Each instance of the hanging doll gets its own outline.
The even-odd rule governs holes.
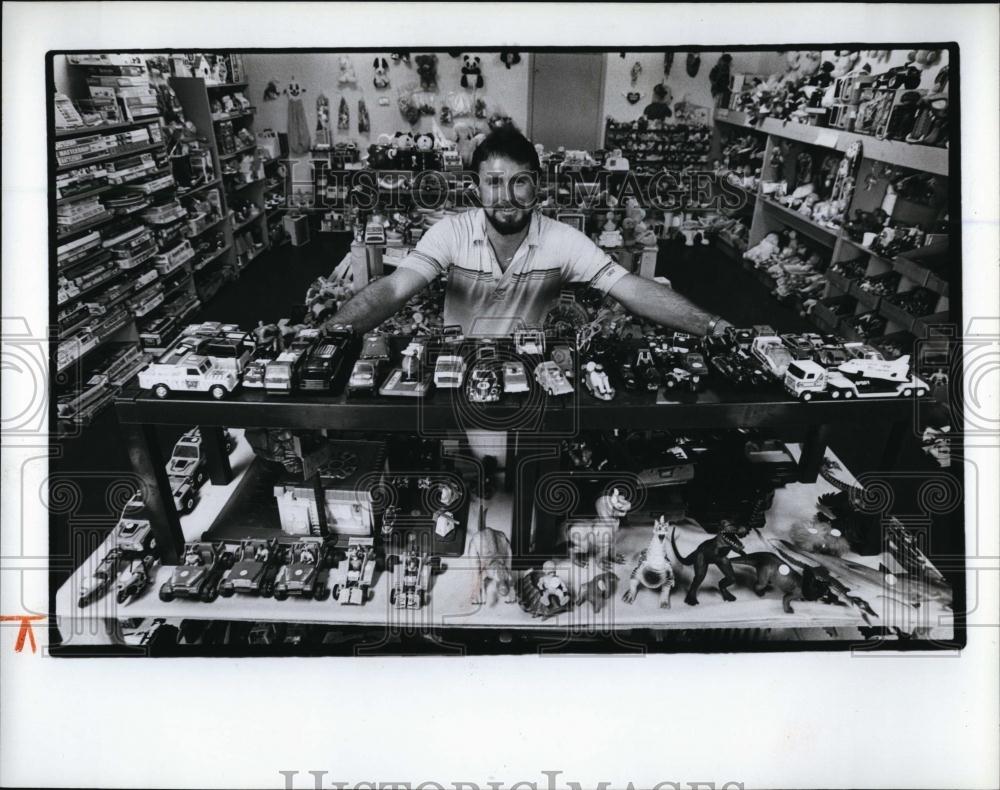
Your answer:
[[[341,96],[338,112],[338,129],[342,131],[347,131],[350,127],[350,119],[349,108],[345,98]]]
[[[287,128],[289,148],[292,153],[301,154],[309,152],[311,148],[311,140],[301,95],[307,90],[295,82],[294,74],[285,91],[288,96],[288,111]]]
[[[340,73],[338,77],[338,83],[342,86],[351,86],[356,85],[357,81],[356,73],[351,59],[346,55],[340,57],[339,62]]]
[[[501,50],[500,55],[500,59],[508,70],[514,65],[520,63],[521,57],[519,53],[507,50]]]
[[[359,133],[366,134],[370,132],[370,120],[365,101],[363,98],[358,101],[358,129]]]
[[[630,73],[631,85],[633,86],[637,85],[640,76],[642,72],[642,65],[637,60],[631,68]]]
[[[465,55],[461,72],[462,74],[460,83],[463,88],[481,89],[484,85],[480,64],[480,58],[476,56]]]
[[[329,99],[322,93],[317,97],[316,104],[316,114],[317,118],[316,129],[316,143],[318,147],[329,147],[332,143],[332,139],[330,131],[329,110]]]
[[[697,53],[688,53],[686,60],[686,69],[688,76],[692,78],[696,77],[700,67],[700,55]]]
[[[373,84],[376,89],[385,89],[390,86],[390,82],[388,74],[388,63],[385,58],[375,58],[373,62],[374,72]]]
[[[268,82],[263,94],[263,101],[273,101],[278,99],[280,95],[280,92],[275,81],[272,80]]]
[[[422,87],[424,91],[432,91],[437,89],[437,65],[438,61],[437,56],[433,54],[427,55],[419,55],[415,56],[415,60]]]
[[[709,78],[711,89],[711,94],[716,101],[716,106],[725,107],[729,104],[730,84],[730,72],[732,56],[727,53],[720,56],[718,61],[712,68],[709,73]]]
[[[669,51],[664,54],[664,78],[666,79],[669,75],[671,70],[674,57],[674,53],[671,51]]]

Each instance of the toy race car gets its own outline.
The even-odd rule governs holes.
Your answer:
[[[233,554],[227,550],[224,543],[192,542],[185,545],[182,564],[174,568],[170,579],[159,588],[159,598],[166,603],[177,597],[196,599],[209,603],[217,598],[219,591],[218,586],[224,572],[232,567],[234,559]]]
[[[431,574],[443,573],[446,568],[438,557],[431,557],[426,553],[419,552],[412,537],[407,550],[400,556],[391,554],[387,558],[387,568],[393,576],[390,593],[390,604],[398,608],[421,608],[427,601],[429,595]]]
[[[361,605],[372,598],[375,593],[372,589],[377,562],[377,557],[372,538],[351,537],[348,545],[345,569],[341,576],[341,580],[333,585],[332,592],[333,598],[344,605]]]
[[[470,372],[466,386],[467,397],[471,403],[486,403],[495,402],[500,399],[501,389],[499,377],[495,369],[481,367],[476,367]]]
[[[503,363],[503,388],[505,393],[518,393],[527,392],[530,387],[525,368],[523,363],[517,360],[508,360]]]
[[[285,564],[280,567],[274,582],[274,599],[281,601],[286,600],[290,595],[308,599],[324,600],[330,595],[329,580],[329,571],[333,558],[333,545],[319,539],[295,542],[284,553]]]
[[[274,591],[275,578],[282,563],[282,550],[276,538],[268,540],[244,540],[236,550],[234,564],[224,574],[219,586],[219,594],[224,597],[232,597],[235,593],[254,594],[270,598]]]
[[[534,376],[536,381],[548,395],[553,396],[567,395],[573,393],[573,388],[560,366],[553,361],[544,361],[537,365],[534,372]]]

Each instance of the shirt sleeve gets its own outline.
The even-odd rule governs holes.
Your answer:
[[[397,268],[406,268],[419,274],[430,282],[447,271],[454,259],[457,239],[454,223],[449,217],[437,222],[425,231],[409,254],[397,264]]]
[[[605,294],[620,280],[630,272],[614,261],[608,254],[582,233],[565,224],[564,238],[559,240],[559,246],[566,252],[562,269],[564,283],[585,283]]]

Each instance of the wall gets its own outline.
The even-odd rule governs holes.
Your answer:
[[[263,92],[272,79],[281,91],[293,79],[306,89],[303,99],[310,130],[313,137],[316,124],[316,98],[323,92],[329,101],[333,141],[354,140],[363,151],[382,133],[394,134],[398,130],[429,131],[436,117],[424,116],[414,127],[404,120],[397,106],[398,90],[410,83],[419,87],[419,79],[411,52],[411,66],[393,63],[387,51],[349,54],[357,76],[357,85],[341,87],[338,83],[340,54],[331,53],[247,54],[244,59],[250,101],[256,108],[255,129],[287,130],[287,98],[283,95],[275,101],[263,101]],[[498,111],[510,116],[521,129],[526,127],[528,103],[529,58],[525,57],[508,70],[500,60],[498,53],[477,53],[481,59],[484,87],[477,91],[466,90],[460,87],[462,60],[441,51],[438,55],[438,89],[434,103],[439,109],[452,93],[465,93],[474,104],[476,97],[486,100],[488,115]],[[376,56],[385,58],[389,65],[390,88],[378,91],[373,84],[374,70],[373,61]],[[337,116],[341,97],[346,98],[350,113],[350,131],[337,131]],[[366,135],[358,132],[358,101],[363,98],[367,106],[371,129]],[[389,98],[389,106],[379,106],[379,97]],[[441,127],[448,134],[449,127]]]

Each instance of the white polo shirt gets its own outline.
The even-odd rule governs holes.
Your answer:
[[[466,335],[505,336],[524,326],[540,326],[546,313],[557,300],[562,286],[571,283],[587,283],[605,294],[628,272],[585,235],[571,226],[533,212],[527,235],[506,271],[502,271],[486,234],[486,217],[482,208],[444,217],[426,231],[411,252],[399,265],[420,274],[430,281],[442,274],[448,276],[443,315],[445,325],[460,325]]]

